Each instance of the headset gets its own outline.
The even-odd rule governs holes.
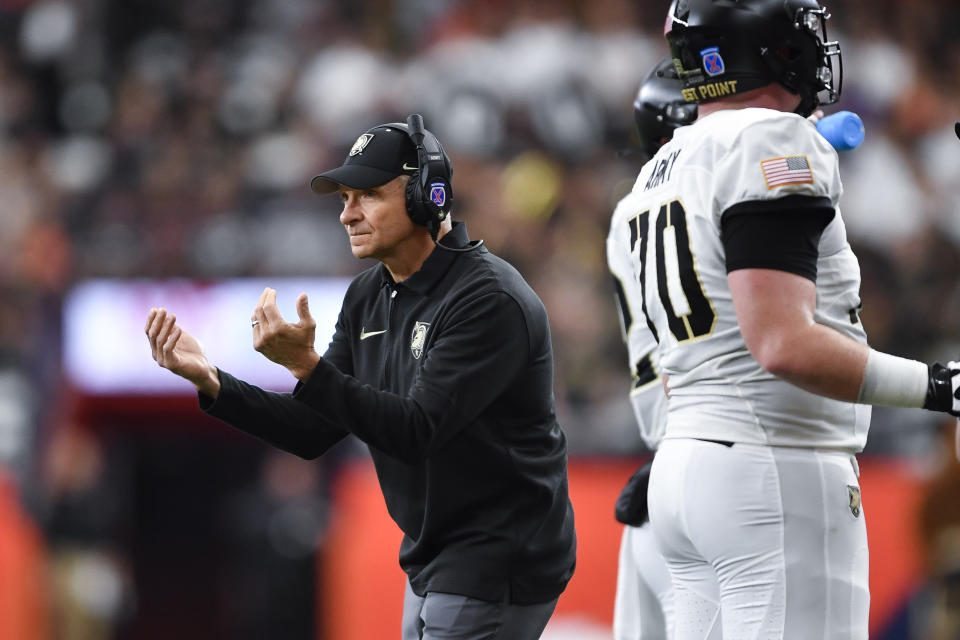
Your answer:
[[[453,193],[451,181],[453,172],[450,160],[434,134],[424,128],[422,116],[418,114],[413,114],[407,117],[407,133],[416,148],[418,157],[418,170],[412,175],[406,186],[406,208],[412,220],[428,229],[435,241],[441,224],[448,216],[452,207]]]

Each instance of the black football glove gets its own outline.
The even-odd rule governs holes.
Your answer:
[[[946,412],[952,415],[960,417],[960,376],[960,362],[950,361],[945,367],[938,362],[929,365],[928,389],[924,405],[926,409]]]
[[[617,521],[623,524],[636,527],[640,526],[648,521],[647,493],[652,459],[639,468],[630,478],[621,492],[616,502],[615,511],[615,517]]]

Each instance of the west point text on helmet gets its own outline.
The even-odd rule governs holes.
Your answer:
[[[681,91],[683,98],[689,102],[693,102],[707,98],[714,98],[722,96],[736,94],[738,80],[726,80],[702,85],[695,88],[686,88]]]

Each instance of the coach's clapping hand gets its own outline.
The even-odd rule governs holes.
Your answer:
[[[299,380],[305,380],[316,366],[320,358],[314,348],[316,322],[309,313],[307,294],[303,293],[298,297],[296,305],[299,318],[298,323],[288,323],[282,318],[276,303],[276,291],[268,287],[263,292],[251,318],[253,329],[254,348],[272,361],[285,367]]]
[[[203,352],[199,341],[176,323],[176,317],[163,308],[154,308],[149,311],[145,329],[150,345],[153,358],[160,366],[169,370],[193,383],[201,393],[214,398],[218,395],[220,388],[219,375],[216,368],[210,364]]]

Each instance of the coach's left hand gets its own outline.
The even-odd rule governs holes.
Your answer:
[[[316,366],[320,358],[314,348],[316,323],[309,311],[307,295],[303,293],[298,297],[296,305],[299,318],[297,323],[287,323],[280,313],[276,303],[276,291],[268,286],[262,294],[251,318],[254,348],[272,361],[285,367],[299,380],[305,380]]]

